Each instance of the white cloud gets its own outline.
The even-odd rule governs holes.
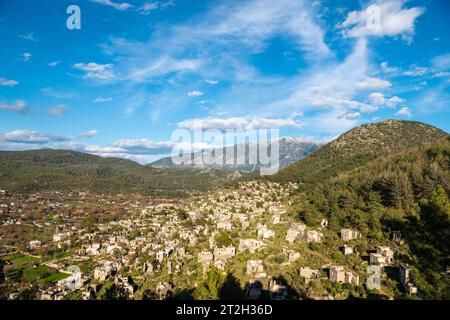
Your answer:
[[[431,61],[434,67],[440,70],[443,70],[450,69],[450,54],[445,54],[433,58]]]
[[[216,80],[212,80],[206,79],[205,82],[209,83],[207,84],[215,85],[219,83],[220,82]]]
[[[243,80],[252,79],[257,69],[247,63],[245,57],[255,52],[260,52],[273,37],[282,36],[291,39],[298,50],[302,50],[305,57],[315,60],[333,55],[324,41],[325,34],[317,20],[317,7],[305,0],[282,0],[275,2],[268,0],[254,0],[242,2],[222,2],[210,9],[204,15],[194,18],[183,24],[167,26],[160,26],[147,42],[134,41],[129,39],[112,37],[109,43],[102,45],[105,53],[116,57],[115,67],[123,77],[119,79],[139,83],[150,81],[164,77],[173,77],[177,80],[184,75],[198,74],[205,79],[216,79]]]
[[[415,66],[409,70],[404,72],[403,74],[407,76],[417,77],[425,75],[429,70],[428,68]]]
[[[113,66],[112,64],[99,64],[95,62],[91,62],[89,63],[78,63],[74,65],[75,68],[83,71],[86,73],[85,76],[86,78],[97,79],[105,80],[107,79],[111,79],[115,77],[114,73],[111,70]]]
[[[348,37],[383,36],[388,36],[393,37],[398,36],[402,36],[405,40],[410,41],[414,33],[416,19],[424,13],[426,9],[419,7],[414,7],[407,9],[403,7],[407,0],[378,0],[370,2],[368,7],[360,11],[353,11],[348,14],[345,21],[338,26],[345,29],[343,34]]]
[[[248,121],[246,119],[238,117],[233,118],[223,119],[215,118],[191,119],[182,121],[178,123],[178,127],[182,128],[193,129],[208,129],[212,128],[227,129],[232,129],[236,128],[243,129],[248,125]]]
[[[400,98],[396,96],[389,98],[386,102],[386,106],[389,108],[395,108],[400,105],[403,105],[405,102],[405,100]]]
[[[10,80],[0,77],[0,86],[11,86],[9,87],[15,86],[19,84],[19,82],[15,80]]]
[[[171,141],[158,141],[158,142],[146,139],[122,139],[115,142],[112,146],[120,149],[122,153],[141,154],[141,155],[148,154],[163,154],[170,153],[173,148],[176,144],[175,142]]]
[[[70,99],[74,98],[75,95],[73,93],[67,92],[62,92],[56,91],[51,87],[46,87],[39,90],[46,95],[56,98],[63,99]]]
[[[18,100],[13,104],[0,103],[0,110],[5,110],[12,111],[17,113],[26,114],[30,113],[30,111],[26,103],[27,102],[21,101],[23,100]]]
[[[30,60],[32,56],[32,54],[27,52],[25,52],[24,54],[23,52],[22,59],[22,60],[26,62]]]
[[[361,117],[361,113],[359,112],[356,112],[352,113],[347,113],[343,116],[347,119],[350,120],[355,120],[360,118]]]
[[[144,15],[148,15],[152,12],[156,10],[164,10],[172,6],[175,6],[175,2],[173,0],[170,0],[166,1],[152,1],[144,3],[138,10],[139,13]]]
[[[369,100],[371,104],[378,107],[385,106],[389,108],[395,108],[399,105],[405,104],[405,100],[395,96],[389,98],[387,97],[382,93],[378,92],[373,93],[369,95]]]
[[[60,64],[60,61],[58,60],[54,61],[53,61],[49,63],[48,64],[49,67],[54,67]]]
[[[77,139],[86,138],[91,138],[97,135],[98,134],[98,130],[91,130],[86,132],[85,132],[76,137]]]
[[[78,136],[74,137],[67,137],[58,135],[48,134],[44,134],[36,131],[30,130],[14,130],[16,131],[7,132],[0,135],[0,142],[5,143],[12,143],[20,149],[24,149],[19,145],[35,145],[41,147],[45,145],[52,147],[55,143],[59,143],[63,142],[72,141],[83,138],[89,138],[94,136],[97,134],[97,130],[93,130],[83,133]]]
[[[394,114],[397,116],[402,116],[411,117],[412,115],[412,114],[409,108],[408,107],[404,107],[402,108],[396,113]]]
[[[354,87],[359,90],[371,90],[382,89],[387,88],[392,86],[392,84],[388,81],[380,79],[370,77],[366,77],[366,78],[359,82],[355,83]]]
[[[369,100],[373,105],[377,106],[381,106],[385,104],[386,102],[386,100],[383,93],[376,92],[369,95]]]
[[[330,96],[325,96],[315,99],[312,103],[312,105],[318,107],[329,107],[337,109],[345,109],[358,110],[361,112],[373,112],[377,110],[377,107],[369,104],[349,99]]]
[[[35,33],[26,33],[28,34],[19,35],[18,37],[22,39],[34,42],[38,42],[38,40],[34,34]]]
[[[438,72],[434,74],[433,77],[436,78],[450,77],[450,72]]]
[[[298,128],[302,125],[300,123],[292,119],[276,119],[258,118],[254,118],[256,119],[252,119],[248,126],[248,129],[271,128],[291,127],[295,127]]]
[[[94,2],[103,5],[112,7],[118,10],[123,11],[134,7],[133,5],[125,2],[121,3],[117,3],[112,1],[113,0],[91,0],[89,1]]]
[[[398,68],[396,67],[390,67],[388,62],[387,61],[380,63],[381,70],[382,68],[383,73],[387,74],[392,73],[394,73],[398,71]]]
[[[8,132],[0,135],[0,141],[4,142],[8,142],[26,144],[40,144],[38,145],[47,144],[53,142],[60,142],[70,140],[64,137],[44,134],[35,131],[27,130],[16,130],[14,131]]]
[[[107,98],[103,97],[99,96],[101,97],[97,97],[94,101],[96,103],[102,103],[109,102],[113,100],[113,98],[109,97]]]
[[[157,10],[159,7],[158,2],[146,2],[140,7],[138,11],[142,14],[147,15],[151,13],[153,11]]]
[[[66,105],[64,105],[60,104],[48,109],[48,113],[53,117],[62,117],[65,112],[67,112],[68,108]]]
[[[316,115],[308,120],[309,123],[313,123],[314,127],[319,128],[321,134],[330,134],[335,135],[346,131],[355,126],[358,122],[357,117],[353,116],[348,117],[349,113],[345,111],[337,109],[334,109],[329,112]]]
[[[270,128],[293,127],[300,127],[300,123],[291,118],[284,119],[254,118],[249,120],[245,118],[241,117],[235,117],[233,118],[214,118],[192,119],[182,121],[178,123],[178,127],[182,128],[191,129],[233,129],[250,130],[262,128]]]
[[[187,93],[187,96],[194,97],[202,96],[204,93],[200,91],[191,91]]]

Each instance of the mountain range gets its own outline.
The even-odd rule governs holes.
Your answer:
[[[247,165],[234,165],[226,167],[179,167],[173,165],[170,158],[164,158],[149,165],[141,165],[133,161],[116,158],[107,158],[66,150],[47,150],[13,151],[0,151],[0,188],[13,192],[22,193],[38,191],[89,191],[95,193],[138,193],[146,195],[171,196],[184,196],[194,192],[207,191],[231,179],[238,178],[247,172],[255,171],[246,178],[256,177],[255,167]],[[319,143],[292,138],[280,138],[280,163],[283,168],[278,174],[267,178],[279,182],[287,181],[313,183],[322,181],[363,165],[381,156],[393,154],[435,142],[449,136],[443,131],[430,125],[411,121],[388,120],[377,123],[365,124],[355,128],[322,147]]]
[[[222,151],[219,149],[207,150],[215,155],[218,151],[222,153],[224,161],[222,165],[206,165],[203,160],[198,164],[195,163],[194,159],[203,156],[201,152],[192,153],[190,157],[192,163],[184,165],[177,165],[173,163],[171,157],[166,157],[158,160],[150,164],[152,166],[158,168],[193,168],[202,169],[213,168],[226,171],[235,171],[252,172],[259,169],[259,165],[248,164],[249,162],[249,143],[245,144],[222,147]],[[278,140],[269,143],[269,150],[272,150],[273,145],[278,144],[279,152],[279,163],[281,168],[286,167],[300,159],[319,149],[322,145],[321,143],[302,138],[283,137]],[[225,160],[229,160],[226,157],[227,154],[234,154],[233,164],[226,164]],[[244,155],[237,155],[238,148],[245,148],[246,151]]]

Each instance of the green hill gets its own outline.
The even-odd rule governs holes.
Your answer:
[[[290,181],[310,183],[318,182],[335,176],[341,172],[358,167],[379,156],[391,154],[436,141],[448,136],[444,131],[429,125],[418,122],[397,120],[386,120],[378,123],[362,125],[351,130],[326,145],[317,151],[289,166],[270,178],[271,180],[280,181]]]
[[[34,150],[17,152],[0,151],[0,188],[13,193],[26,193],[40,191],[87,191],[95,193],[106,193],[110,194],[121,193],[127,194],[134,193],[163,196],[183,196],[192,191],[204,191],[220,183],[222,179],[219,172],[201,172],[189,169],[177,170],[158,169],[142,165],[129,160],[114,158],[105,158],[77,152],[64,150]]]
[[[322,219],[327,219],[332,230],[339,232],[340,228],[348,227],[359,229],[368,243],[358,248],[359,252],[364,252],[374,246],[389,243],[394,231],[400,232],[405,243],[396,258],[401,262],[412,266],[414,282],[420,290],[420,296],[429,299],[450,299],[450,279],[447,274],[450,267],[450,248],[449,244],[450,232],[450,136],[439,129],[417,122],[389,120],[356,128],[346,133],[317,152],[287,168],[271,179],[282,181],[303,181],[297,194],[292,194],[289,214],[312,226],[317,226]]]

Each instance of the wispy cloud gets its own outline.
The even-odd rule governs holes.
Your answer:
[[[26,52],[22,54],[22,59],[24,62],[28,62],[31,59],[32,55],[31,53],[27,52]]]
[[[51,147],[58,147],[58,144],[73,141],[84,138],[91,138],[97,134],[96,130],[86,132],[74,137],[70,137],[59,135],[41,133],[37,131],[31,130],[16,130],[0,134],[0,147],[10,150],[19,149],[17,150],[25,149],[30,147],[34,148]]]
[[[54,67],[60,64],[60,61],[58,60],[54,61],[53,61],[49,63],[48,64],[49,67]]]
[[[189,91],[187,94],[187,96],[194,97],[198,97],[203,95],[204,93],[200,91],[194,90],[196,91]]]
[[[4,110],[11,111],[22,114],[29,114],[30,112],[30,110],[27,105],[25,101],[21,100],[17,100],[14,104],[0,103],[0,110]]]
[[[387,88],[392,86],[392,85],[389,81],[370,77],[367,77],[361,81],[358,82],[354,85],[356,89],[361,90],[371,90],[382,89]]]
[[[59,104],[61,105],[57,105],[48,109],[48,113],[53,117],[61,117],[68,111],[68,107],[65,105]]]
[[[104,80],[111,79],[115,78],[115,76],[112,70],[111,70],[113,66],[112,64],[99,64],[95,62],[92,62],[88,63],[78,63],[74,65],[74,68],[81,70],[85,72],[85,77],[87,78]]]
[[[122,11],[127,10],[134,7],[132,4],[125,2],[115,2],[111,0],[89,0],[92,2],[107,6],[112,7],[118,10]]]
[[[394,114],[397,116],[401,116],[412,117],[412,115],[411,111],[408,107],[404,107],[399,110],[399,111]]]
[[[38,42],[39,41],[37,37],[36,37],[34,33],[26,33],[28,34],[24,34],[18,35],[19,38],[30,41],[34,42]]]
[[[205,79],[205,82],[212,85],[215,85],[219,83],[219,81],[215,80],[213,80]]]
[[[178,128],[195,129],[237,129],[248,130],[264,128],[298,127],[300,127],[300,123],[292,119],[282,119],[260,118],[247,119],[242,117],[236,117],[232,118],[213,118],[191,119],[182,121],[178,123]]]
[[[152,1],[146,2],[141,6],[137,9],[140,14],[147,15],[151,14],[153,11],[158,10],[164,10],[170,7],[175,6],[175,1],[171,0],[166,0],[168,1]]]
[[[76,139],[89,138],[91,138],[97,135],[98,134],[98,130],[91,130],[86,132],[85,132],[76,137]]]
[[[424,67],[413,66],[411,69],[404,72],[403,73],[404,75],[413,77],[417,77],[425,75],[429,70],[428,68]]]
[[[63,99],[73,99],[75,96],[75,94],[71,92],[63,92],[57,91],[51,87],[47,87],[40,89],[40,93],[41,92],[46,95],[56,98]]]
[[[97,97],[94,101],[96,103],[102,103],[109,102],[113,100],[113,98],[109,97],[107,98],[103,97],[99,96],[101,97]]]
[[[434,68],[441,70],[445,70],[450,69],[450,53],[448,54],[446,54],[434,57],[431,61],[432,64]]]
[[[0,86],[7,86],[11,87],[15,86],[19,84],[19,82],[15,80],[10,80],[0,77]]]

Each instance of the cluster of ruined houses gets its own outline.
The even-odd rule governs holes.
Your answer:
[[[281,186],[277,184],[249,182],[240,184],[235,190],[221,190],[206,195],[188,204],[164,203],[143,207],[139,216],[97,225],[97,232],[79,234],[79,248],[73,258],[87,258],[97,263],[91,274],[79,277],[72,274],[42,294],[43,298],[58,299],[72,290],[84,288],[82,299],[89,299],[95,296],[98,289],[97,285],[112,278],[116,284],[125,288],[130,297],[134,296],[136,288],[125,275],[124,269],[139,271],[145,274],[151,274],[158,271],[168,275],[191,271],[184,268],[185,262],[195,259],[205,271],[212,266],[224,271],[230,259],[240,253],[254,254],[264,249],[276,235],[274,226],[283,223],[284,208],[281,202],[296,185]],[[261,282],[268,288],[272,298],[281,299],[286,296],[286,286],[266,273],[264,261],[260,259],[248,259],[246,267],[246,275],[250,279],[247,288],[247,294],[249,298],[257,296],[262,290]],[[326,273],[323,268],[301,267],[299,275],[306,282],[326,276],[332,282],[360,285],[360,277],[357,272],[341,265],[328,265]],[[290,224],[284,238],[288,244],[322,242],[328,222],[323,219],[318,227],[310,228],[301,223]],[[247,230],[251,225],[255,226],[254,236],[240,238],[237,248],[232,245],[221,247],[216,245],[215,236],[219,231]],[[395,252],[389,247],[381,246],[376,248],[376,252],[370,254],[370,265],[383,267],[393,263]],[[342,229],[340,235],[343,245],[343,255],[357,254],[356,249],[351,245],[353,240],[361,238],[360,232],[352,229]],[[416,292],[409,267],[403,265],[400,269],[400,279],[407,290],[412,294]],[[75,232],[66,230],[53,234],[53,242],[66,245]],[[158,297],[163,298],[173,289],[169,282],[159,282],[155,289]],[[196,223],[186,226],[176,213],[183,209],[190,220],[194,222],[201,218],[208,223]],[[300,252],[286,247],[281,250],[288,256],[289,263],[300,259]],[[260,221],[266,212],[270,213],[270,223]],[[36,247],[41,244],[37,240],[28,246]],[[205,238],[209,246],[205,246]]]

